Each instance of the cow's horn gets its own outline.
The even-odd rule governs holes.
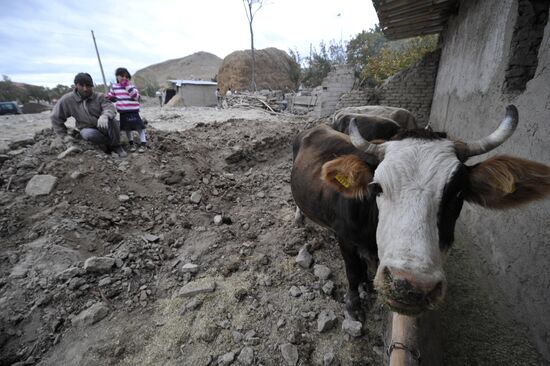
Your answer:
[[[357,125],[354,118],[351,118],[349,125],[349,134],[352,144],[357,148],[364,151],[368,154],[376,155],[381,160],[384,154],[384,150],[381,145],[375,144],[369,142],[360,135]]]
[[[476,141],[470,142],[465,142],[462,146],[458,145],[459,155],[465,159],[469,157],[483,154],[489,152],[503,143],[514,133],[518,123],[518,109],[513,105],[508,105],[506,109],[506,115],[496,130],[488,136]]]

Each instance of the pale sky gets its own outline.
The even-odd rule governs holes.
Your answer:
[[[61,0],[0,0],[0,74],[8,76],[12,81],[52,87],[58,84],[71,85],[75,74],[81,71],[89,72],[97,83],[103,83],[91,33],[93,29],[108,84],[114,80],[114,69],[125,66],[133,74],[139,69],[168,60],[184,57],[200,51],[212,53],[222,59],[234,51],[250,49],[250,35],[243,0],[142,0],[124,1],[94,0],[75,1]],[[284,51],[297,50],[302,57],[309,55],[310,45],[317,49],[322,40],[328,45],[332,41],[348,41],[363,30],[370,30],[378,21],[371,0],[267,0],[256,14],[253,23],[256,50],[273,46]]]

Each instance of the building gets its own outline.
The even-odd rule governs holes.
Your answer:
[[[198,80],[170,80],[168,81],[171,85],[171,89],[175,90],[175,94],[180,96],[183,101],[183,106],[192,106],[215,107],[217,103],[215,93],[217,86],[217,82]],[[168,103],[168,100],[164,101]]]

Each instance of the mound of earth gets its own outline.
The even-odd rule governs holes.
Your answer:
[[[182,58],[166,61],[146,67],[135,72],[133,79],[136,86],[141,89],[150,86],[157,88],[165,85],[167,80],[179,79],[190,80],[205,80],[209,81],[215,79],[219,68],[222,63],[222,59],[215,55],[210,53],[201,51]]]
[[[274,48],[267,48],[260,50],[255,50],[256,67],[255,68],[257,90],[265,89],[290,91],[296,89],[299,75],[299,67],[293,59],[284,51]],[[245,51],[236,51],[228,55],[223,61],[220,67],[217,80],[221,90],[225,91],[229,88],[239,91],[246,90],[250,90],[252,63],[252,57],[250,49]]]

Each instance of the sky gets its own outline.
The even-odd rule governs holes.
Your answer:
[[[150,65],[187,56],[200,51],[209,52],[223,59],[234,51],[250,49],[250,33],[243,0],[143,0],[123,1],[93,0],[89,1],[59,0],[0,0],[0,75],[7,75],[10,80],[48,87],[73,84],[74,74],[82,71],[91,73],[95,83],[103,83],[91,32],[94,32],[107,83],[114,82],[114,72],[117,67],[126,67],[131,74]],[[309,56],[310,48],[318,49],[320,43],[348,41],[362,31],[372,29],[378,20],[371,0],[264,0],[263,5],[255,14],[253,25],[255,49],[274,47],[286,51],[297,51],[301,57]]]

